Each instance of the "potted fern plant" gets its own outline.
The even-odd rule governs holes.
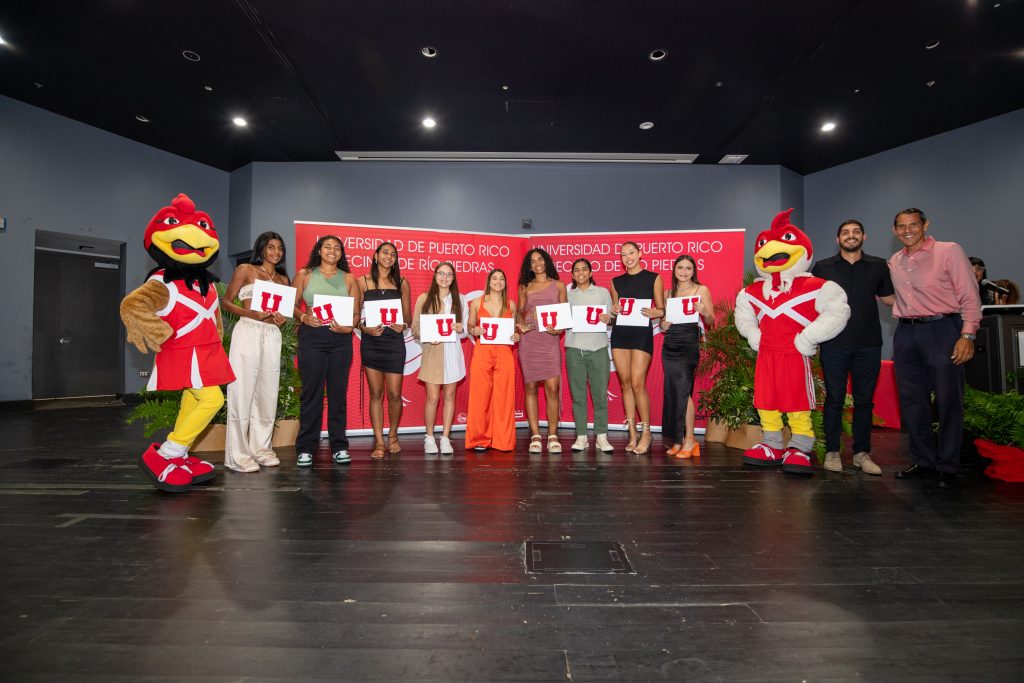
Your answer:
[[[993,461],[985,470],[985,474],[992,478],[1014,482],[1024,482],[1024,395],[1015,391],[999,394],[986,392],[966,386],[964,398],[964,430],[975,438],[974,443],[980,455]]]

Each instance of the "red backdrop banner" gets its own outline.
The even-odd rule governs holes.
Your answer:
[[[635,241],[642,249],[644,266],[660,275],[664,286],[670,286],[672,263],[680,253],[695,257],[701,282],[708,285],[716,301],[723,298],[734,298],[742,283],[744,264],[744,230],[728,230],[553,234],[521,236],[496,233],[449,231],[401,227],[296,221],[295,226],[295,270],[304,266],[315,242],[323,235],[336,235],[342,242],[353,276],[368,274],[374,251],[382,241],[391,241],[398,249],[401,274],[411,282],[411,303],[428,288],[437,263],[449,260],[455,268],[464,306],[483,293],[487,274],[496,267],[505,271],[511,299],[516,299],[516,284],[522,259],[531,248],[544,248],[551,256],[563,282],[569,285],[572,262],[579,257],[590,259],[598,285],[609,287],[612,278],[623,272],[618,253],[623,241]],[[421,347],[407,331],[405,376],[403,386],[404,411],[401,431],[422,431],[424,388],[417,378]],[[353,366],[348,392],[348,426],[351,434],[366,433],[370,428],[367,390],[359,359],[359,335],[355,336]],[[652,422],[657,428],[661,423],[662,390],[661,334],[655,329],[655,355],[648,376],[648,390],[651,396]],[[609,386],[609,419],[611,425],[621,424],[624,418],[614,371]],[[465,425],[469,376],[458,386],[455,429]],[[572,425],[571,403],[563,368],[561,422]],[[516,420],[523,423],[523,386],[517,366]],[[469,340],[462,342],[468,369],[473,347]],[[545,415],[543,391],[540,394],[540,415]]]

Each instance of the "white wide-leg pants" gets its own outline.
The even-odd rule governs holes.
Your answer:
[[[277,326],[242,317],[236,324],[232,332],[229,359],[237,380],[227,386],[227,421],[225,453],[225,466],[234,469],[251,470],[255,462],[276,457],[271,445],[276,412],[280,375],[281,334]]]

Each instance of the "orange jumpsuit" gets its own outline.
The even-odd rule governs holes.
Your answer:
[[[515,362],[511,346],[482,344],[478,342],[474,348],[469,373],[470,377],[469,400],[465,444],[465,448],[486,447],[506,451],[514,450],[516,438],[515,427]],[[500,317],[511,317],[511,309],[506,309]]]

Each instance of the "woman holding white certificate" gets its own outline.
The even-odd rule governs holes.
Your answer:
[[[224,463],[226,468],[239,472],[258,472],[261,465],[269,468],[280,464],[271,446],[279,390],[281,338],[280,328],[287,320],[280,312],[261,312],[249,308],[255,282],[261,280],[287,286],[289,282],[284,262],[286,252],[282,236],[275,232],[263,232],[255,241],[249,263],[237,267],[221,301],[222,308],[240,317],[233,329],[229,358],[236,380],[227,387],[227,425]],[[237,297],[243,305],[234,304]]]
[[[489,448],[506,451],[515,450],[515,363],[511,345],[519,341],[519,334],[513,330],[517,304],[508,300],[506,278],[503,270],[495,269],[489,273],[484,295],[470,302],[468,324],[470,334],[477,338],[470,366],[470,389],[465,444],[467,449],[485,450]],[[501,319],[507,320],[509,336],[506,343],[488,343],[501,341],[498,326]]]
[[[365,302],[388,302],[397,304],[393,310],[401,309],[402,321],[386,322],[383,315],[376,321],[364,320],[361,326],[361,358],[370,394],[369,413],[375,441],[371,457],[380,458],[387,452],[394,454],[402,452],[397,435],[403,407],[401,394],[406,356],[405,352],[404,331],[411,316],[410,305],[411,295],[409,281],[401,277],[398,250],[392,242],[382,242],[375,251],[369,275],[365,275],[358,280],[359,288]],[[388,398],[388,446],[385,450],[383,432],[383,407],[385,390]]]
[[[565,356],[566,368],[572,399],[573,414],[577,438],[571,448],[575,451],[583,451],[589,447],[587,432],[587,383],[593,404],[596,448],[606,453],[614,450],[607,438],[608,418],[608,406],[607,391],[610,374],[610,361],[608,351],[608,336],[606,331],[578,331],[571,329],[565,335]],[[572,264],[572,275],[573,283],[567,294],[576,321],[579,313],[585,323],[595,326],[609,324],[612,304],[611,296],[607,289],[596,285],[593,279],[591,261],[581,257]]]
[[[699,282],[695,260],[690,255],[681,255],[673,262],[673,285],[666,293],[666,316],[659,325],[665,334],[662,350],[664,377],[663,412],[662,426],[663,442],[673,444],[666,451],[667,455],[683,458],[700,455],[700,449],[694,438],[694,403],[692,397],[696,370],[699,360],[702,320],[710,324],[714,318],[713,302],[708,287]]]
[[[643,455],[649,452],[651,440],[650,423],[650,402],[646,387],[646,380],[653,354],[652,320],[664,315],[664,292],[659,275],[643,268],[640,247],[634,242],[628,241],[622,244],[620,252],[621,260],[626,272],[612,279],[612,311],[616,318],[610,341],[612,355],[620,385],[629,438],[625,451]],[[639,415],[639,421],[634,424],[634,415]]]
[[[550,317],[538,314],[538,307],[567,302],[566,287],[559,279],[558,274],[550,255],[544,249],[534,248],[526,254],[520,269],[518,298],[521,304],[517,324],[518,331],[523,335],[519,350],[520,363],[525,387],[525,409],[531,432],[529,453],[539,453],[543,450],[539,424],[538,388],[543,383],[546,402],[547,424],[547,449],[549,453],[560,454],[562,449],[557,437],[562,356],[558,339],[562,333]]]
[[[300,428],[296,439],[297,467],[310,467],[319,442],[323,417],[323,396],[326,382],[328,435],[334,462],[340,464],[349,463],[347,429],[347,391],[353,352],[352,335],[355,317],[342,320],[331,318],[326,321],[313,311],[317,295],[353,298],[353,311],[359,311],[360,293],[354,277],[350,273],[343,245],[339,237],[328,235],[320,237],[314,246],[306,265],[294,276],[293,285],[297,290],[295,314],[301,325],[298,335],[298,368],[301,380]]]
[[[434,276],[428,291],[418,297],[414,309],[412,329],[414,336],[422,346],[419,379],[425,384],[426,400],[423,408],[426,431],[423,450],[427,454],[454,454],[450,434],[455,415],[457,383],[466,376],[465,361],[461,341],[464,337],[462,301],[460,295],[454,267],[450,262],[441,262],[434,268]],[[451,337],[453,341],[424,341],[424,320],[429,324],[434,324],[436,332]],[[434,435],[438,402],[443,391],[444,398],[442,434],[439,447]],[[440,315],[451,315],[455,318],[439,318]]]

